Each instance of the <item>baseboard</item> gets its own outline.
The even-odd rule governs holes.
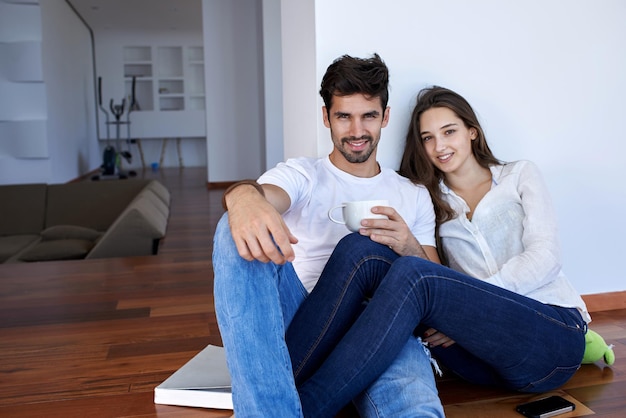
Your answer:
[[[621,291],[617,292],[610,292],[597,294],[581,295],[586,304],[588,311],[592,313],[595,312],[622,309],[626,309],[626,291]]]

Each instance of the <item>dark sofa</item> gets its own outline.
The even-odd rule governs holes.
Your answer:
[[[129,180],[82,182],[59,184],[29,184],[0,186],[0,263],[12,263],[56,260],[147,255],[157,254],[159,242],[165,235],[169,214],[170,194],[162,184],[154,180],[127,179]]]

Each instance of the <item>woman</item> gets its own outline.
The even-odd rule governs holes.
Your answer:
[[[401,256],[390,248],[404,248],[394,237],[384,235],[382,220],[367,220],[360,234],[349,235],[337,247],[327,266],[315,289],[299,310],[286,335],[305,416],[331,416],[382,373],[413,334],[421,336],[439,362],[470,382],[495,385],[524,392],[541,392],[551,390],[565,383],[579,367],[585,348],[584,338],[590,318],[584,303],[562,272],[555,219],[546,187],[535,165],[527,161],[504,164],[493,156],[473,109],[461,95],[442,87],[431,87],[420,92],[412,117],[400,169],[400,173],[429,188],[436,209],[440,251],[449,268],[417,257]],[[380,212],[397,218],[392,208],[380,208]]]

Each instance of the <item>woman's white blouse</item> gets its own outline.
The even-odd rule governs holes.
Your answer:
[[[444,198],[458,214],[456,218],[441,225],[439,230],[443,249],[448,259],[450,267],[471,276],[548,304],[577,308],[587,322],[591,320],[583,300],[565,276],[561,268],[561,260],[556,219],[548,190],[536,165],[528,161],[518,161],[508,164],[492,166],[492,187],[475,208],[471,222],[466,215],[470,209],[464,200],[441,182],[440,187]]]

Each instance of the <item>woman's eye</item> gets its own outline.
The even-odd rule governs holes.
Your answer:
[[[451,130],[446,130],[445,133],[446,135],[450,135],[454,133],[456,131],[453,129],[449,129]]]
[[[429,141],[431,138],[430,136],[424,136],[426,137],[422,137],[422,141],[425,142]]]

